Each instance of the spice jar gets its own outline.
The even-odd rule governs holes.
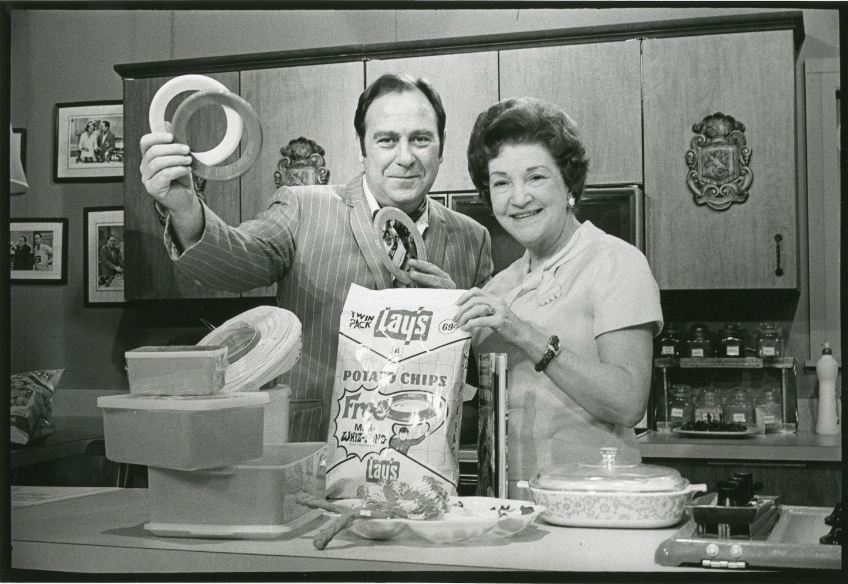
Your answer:
[[[665,327],[658,340],[658,353],[660,357],[680,357],[682,345],[682,336],[678,325],[671,323]]]
[[[706,357],[713,357],[713,350],[710,338],[710,333],[708,328],[705,324],[697,323],[691,326],[689,331],[687,343],[687,356],[695,358]]]
[[[782,415],[782,408],[779,396],[775,390],[770,390],[763,393],[755,403],[755,420],[760,431],[763,432],[768,432],[773,424],[779,424],[783,422]]]
[[[721,401],[718,394],[714,389],[706,388],[699,395],[695,405],[694,414],[695,421],[714,422],[721,422],[723,411]]]
[[[743,331],[736,323],[727,323],[720,331],[719,352],[719,357],[739,358],[745,356]]]
[[[671,425],[671,427],[677,427],[692,421],[694,409],[691,399],[691,388],[687,385],[673,385],[670,391],[667,412],[667,420]]]
[[[781,327],[774,323],[762,323],[758,329],[757,350],[758,356],[762,358],[778,358],[783,356],[784,348],[783,332]]]
[[[746,392],[742,389],[738,389],[733,392],[728,401],[724,406],[723,413],[723,419],[725,423],[750,424],[754,422],[754,409],[753,402]]]

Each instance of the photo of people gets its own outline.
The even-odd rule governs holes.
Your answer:
[[[76,165],[82,164],[123,165],[123,116],[117,115],[94,119],[87,116],[77,117],[73,116],[69,118],[69,165],[72,169]]]
[[[123,174],[124,140],[124,125],[123,104],[119,101],[104,101],[102,102],[81,102],[56,104],[54,110],[55,135],[54,166],[54,182],[110,182],[122,180]]]
[[[123,290],[124,284],[123,225],[97,225],[98,237],[98,278],[97,289]]]
[[[85,306],[90,307],[102,307],[117,306],[125,302],[125,244],[124,213],[121,207],[92,207],[84,209],[85,257],[84,265],[85,277]]]
[[[67,219],[45,220],[19,220],[13,219],[10,223],[9,240],[11,281],[18,283],[63,283],[67,277],[64,254],[66,247]]]

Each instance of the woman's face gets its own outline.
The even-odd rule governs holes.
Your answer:
[[[568,213],[567,201],[569,193],[558,166],[546,147],[538,144],[503,145],[498,156],[489,162],[489,185],[493,211],[497,219],[507,232],[532,253],[542,255],[556,251],[565,227]]]
[[[93,124],[89,124],[86,126],[86,130],[89,134],[93,132],[94,130],[95,129]]]

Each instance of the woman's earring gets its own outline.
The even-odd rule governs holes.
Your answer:
[[[576,203],[575,199],[573,196],[569,196],[567,200],[567,203],[569,207],[574,208]]]

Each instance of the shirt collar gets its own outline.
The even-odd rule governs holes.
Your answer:
[[[373,218],[380,209],[381,207],[371,191],[368,185],[365,175],[362,178],[363,189],[372,217]],[[420,224],[429,225],[429,206],[430,208],[428,197],[424,196],[427,202],[421,215],[416,222],[416,224]]]

